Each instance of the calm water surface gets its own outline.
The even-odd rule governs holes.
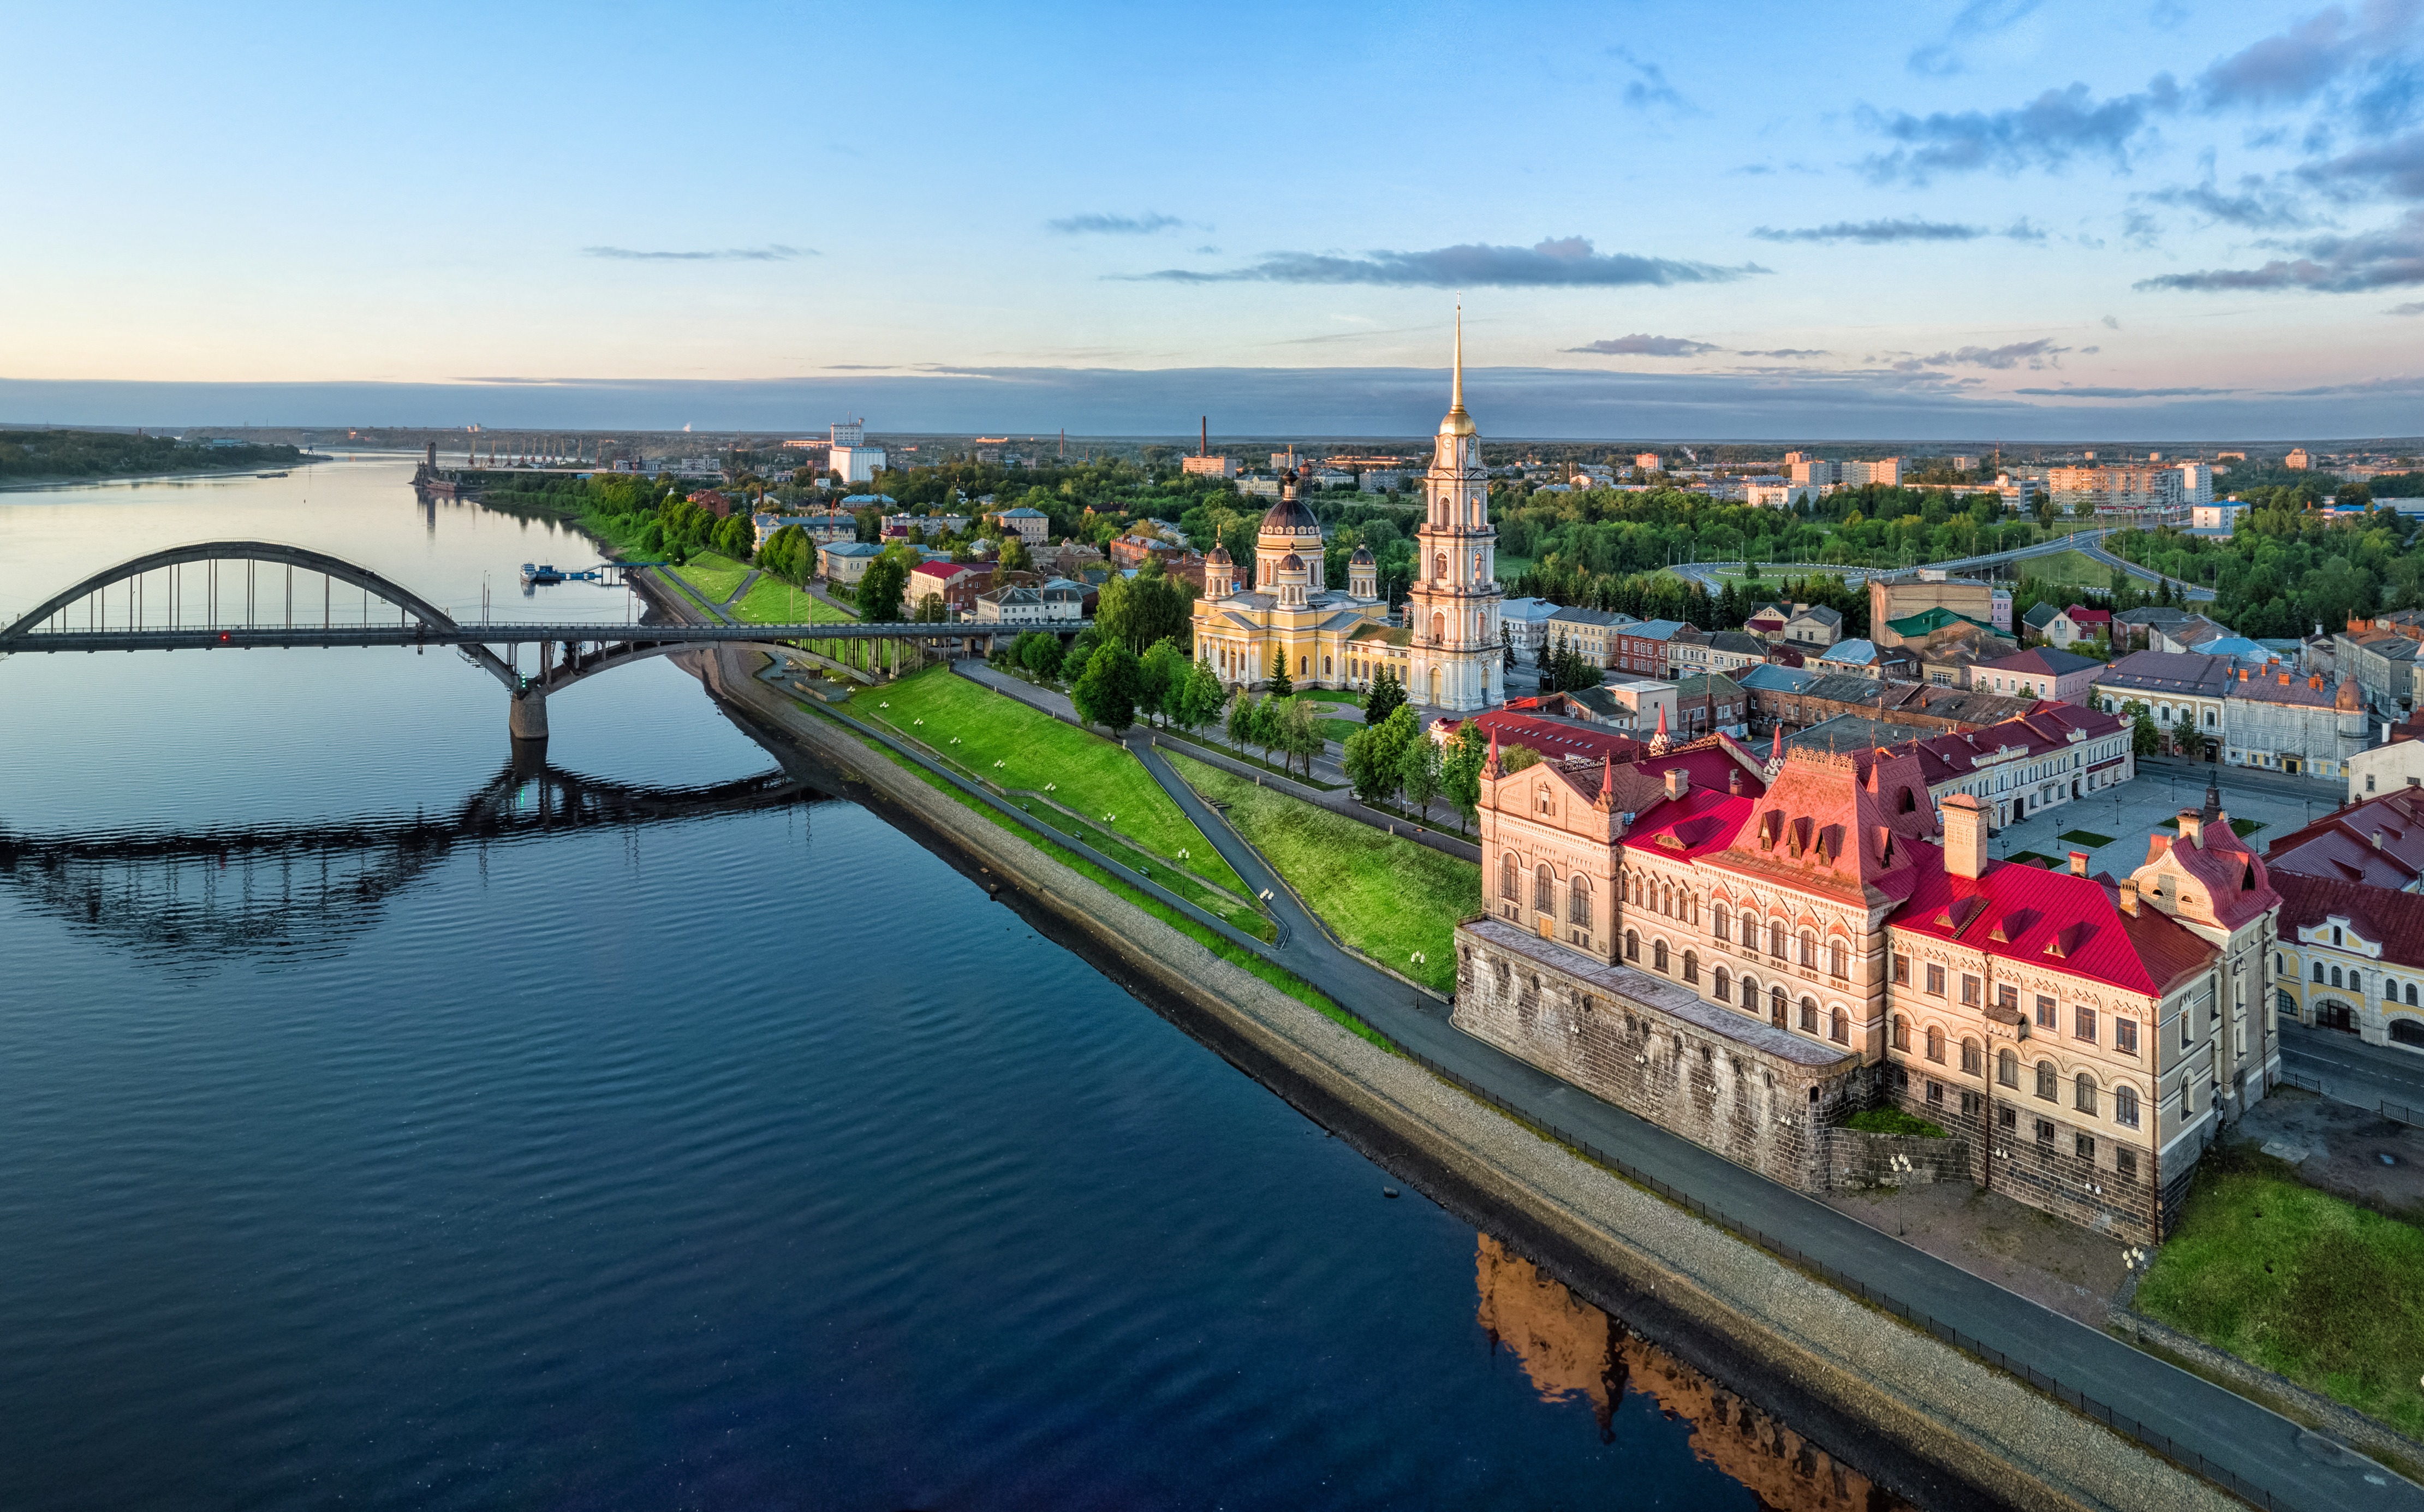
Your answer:
[[[674,665],[642,662],[550,698],[552,780],[509,775],[502,691],[451,653],[385,650],[11,657],[0,662],[0,1507],[559,1507],[1830,1506],[1867,1504],[1867,1484],[1419,1198],[1383,1201],[1384,1175],[859,807],[725,788],[773,766]],[[245,537],[314,545],[381,571],[459,614],[568,618],[625,619],[622,595],[574,584],[521,595],[521,561],[594,562],[577,536],[461,505],[417,505],[391,458],[344,461],[279,478],[0,494],[0,614],[16,614],[98,567],[178,541]]]

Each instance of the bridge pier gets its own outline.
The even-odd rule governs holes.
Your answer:
[[[509,729],[512,740],[518,744],[526,741],[545,742],[550,736],[544,687],[534,685],[511,695],[509,702]]]

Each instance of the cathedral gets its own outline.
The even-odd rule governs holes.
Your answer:
[[[1487,481],[1475,428],[1463,405],[1459,315],[1450,410],[1440,425],[1426,485],[1427,517],[1418,532],[1417,579],[1409,595],[1405,627],[1393,627],[1370,549],[1360,547],[1349,561],[1345,589],[1327,587],[1321,526],[1297,494],[1296,474],[1285,475],[1281,497],[1257,528],[1254,581],[1247,585],[1226,550],[1217,546],[1206,557],[1204,592],[1193,607],[1195,654],[1230,687],[1252,687],[1267,682],[1283,663],[1294,686],[1363,691],[1388,670],[1415,702],[1439,710],[1472,711],[1504,703],[1499,617],[1503,593],[1494,578],[1494,531],[1487,517]]]

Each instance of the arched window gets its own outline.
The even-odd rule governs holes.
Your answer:
[[[1756,950],[1758,944],[1758,934],[1757,924],[1754,915],[1746,909],[1741,915],[1741,929],[1740,935],[1741,943],[1746,950]]]
[[[2418,1006],[2418,989],[2416,983],[2409,982],[2404,989],[2404,1002],[2409,1006]]]
[[[2097,1083],[2092,1074],[2081,1072],[2075,1079],[2074,1095],[2074,1106],[2077,1111],[2092,1115],[2097,1111]]]
[[[1699,979],[1697,953],[1686,949],[1682,959],[1682,979],[1685,983],[1697,984]]]
[[[2050,1060],[2040,1060],[2035,1066],[2035,1095],[2042,1100],[2054,1101],[2058,1096],[2058,1077],[2055,1066]]]
[[[1805,996],[1799,1002],[1798,1021],[1803,1032],[1819,1033],[1818,1010],[1814,999]]]
[[[2016,1090],[2019,1087],[2018,1058],[2015,1050],[2007,1047],[2000,1051],[1998,1057],[1998,1080],[2001,1085]]]
[[[1908,1020],[1898,1014],[1892,1017],[1890,1027],[1890,1047],[1897,1051],[1907,1052],[1910,1043]]]
[[[1926,1031],[1925,1045],[1926,1059],[1942,1064],[1945,1058],[1945,1033],[1939,1027],[1930,1026]]]
[[[1663,974],[1669,970],[1668,947],[1665,940],[1657,939],[1652,942],[1652,960],[1653,969]]]
[[[1807,970],[1815,970],[1818,963],[1815,935],[1804,931],[1798,935],[1799,958],[1800,965]]]
[[[2312,972],[2312,979],[2317,984],[2321,984],[2324,980],[2324,967],[2321,962],[2318,961],[2313,963]]]
[[[2113,1088],[2113,1118],[2116,1123],[2126,1127],[2138,1127],[2140,1122],[2139,1102],[2136,1090],[2130,1084],[2122,1083]]]
[[[1515,854],[1511,851],[1503,853],[1500,881],[1501,897],[1507,901],[1520,901],[1519,870]]]
[[[1443,613],[1434,613],[1431,619],[1431,639],[1434,644],[1443,644],[1445,637]]]
[[[1779,921],[1771,921],[1769,928],[1769,953],[1780,963],[1786,958],[1786,936],[1785,926]]]
[[[1982,1047],[1977,1040],[1965,1038],[1961,1042],[1961,1069],[1965,1074],[1975,1076],[1983,1075],[1983,1058]]]
[[[1671,888],[1662,886],[1659,891],[1657,909],[1663,915],[1673,916],[1673,896]]]
[[[1842,979],[1846,978],[1848,973],[1848,950],[1846,943],[1839,938],[1830,938],[1828,945],[1828,970],[1831,977]]]
[[[1730,915],[1721,908],[1713,912],[1712,922],[1713,938],[1720,943],[1728,943],[1730,934]]]
[[[1536,911],[1546,913],[1554,913],[1555,882],[1553,868],[1544,862],[1538,868],[1536,872],[1533,905]]]
[[[1787,1005],[1786,993],[1779,987],[1770,989],[1770,1011],[1774,1023],[1780,1027],[1784,1024]]]
[[[1448,574],[1448,565],[1447,559],[1444,553],[1435,554],[1434,576],[1442,580],[1447,579]]]
[[[1758,1007],[1759,990],[1756,979],[1746,974],[1740,980],[1741,1006],[1746,1011],[1756,1012]]]
[[[1713,995],[1721,1002],[1730,1001],[1730,974],[1727,968],[1720,966],[1714,970]]]
[[[1626,931],[1624,936],[1624,955],[1627,960],[1639,960],[1639,945],[1637,931]]]
[[[1588,930],[1593,923],[1592,890],[1587,877],[1578,874],[1569,883],[1569,923]]]
[[[2331,985],[2336,988],[2343,987],[2342,972],[2340,967],[2335,965],[2330,968]]]

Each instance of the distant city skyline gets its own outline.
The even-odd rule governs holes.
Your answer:
[[[874,429],[1176,434],[1208,409],[1216,431],[1423,434],[1435,418],[1454,294],[1465,294],[1475,417],[1494,436],[2319,439],[2424,429],[2424,5],[2099,8],[2026,0],[1826,10],[1754,4],[1717,15],[1571,5],[1226,9],[1214,18],[1094,8],[670,6],[416,9],[408,26],[280,3],[210,14],[138,0],[112,10],[51,8],[11,26],[24,70],[0,112],[24,151],[0,247],[0,419],[73,423],[466,423],[785,429],[863,409]]]

